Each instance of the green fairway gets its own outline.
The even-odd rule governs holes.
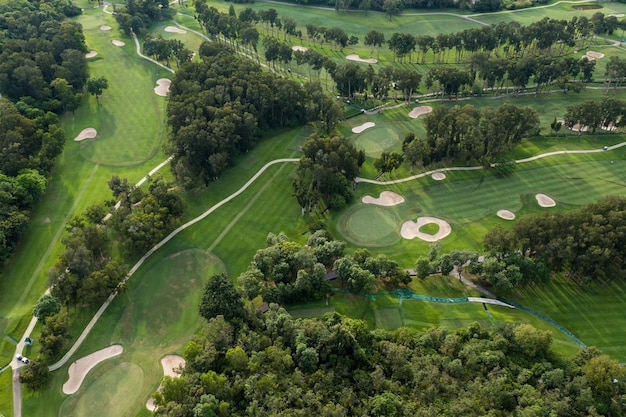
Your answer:
[[[338,219],[338,227],[344,237],[351,242],[359,246],[372,247],[382,247],[392,245],[396,243],[400,240],[398,223],[401,220],[395,216],[393,212],[384,207],[380,207],[375,205],[361,203],[356,205],[351,209],[344,212],[341,218]]]
[[[388,152],[392,151],[399,152],[400,150],[402,141],[398,134],[394,129],[388,128],[379,128],[373,127],[359,134],[355,134],[354,144],[359,148],[364,150],[367,156],[374,157],[379,157],[384,150]]]
[[[117,364],[98,378],[92,381],[87,387],[83,387],[81,391],[75,395],[69,396],[63,403],[59,411],[59,416],[76,417],[89,417],[94,415],[94,410],[98,410],[97,415],[101,417],[110,417],[133,416],[135,413],[129,413],[129,406],[136,400],[142,386],[144,377],[141,367],[132,363],[125,362]]]
[[[395,329],[403,326],[404,324],[400,309],[396,308],[381,308],[374,310],[375,319],[376,327],[384,329]]]

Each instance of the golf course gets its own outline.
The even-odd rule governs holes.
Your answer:
[[[69,222],[95,204],[116,204],[107,183],[114,175],[147,190],[150,177],[177,180],[168,161],[174,151],[168,140],[168,89],[179,68],[175,62],[158,61],[141,53],[145,36],[130,36],[121,29],[112,12],[122,5],[76,0],[83,13],[70,19],[83,26],[90,78],[106,77],[109,87],[99,96],[85,94],[79,107],[60,116],[66,142],[20,243],[0,274],[0,417],[152,416],[146,405],[166,374],[176,378],[180,373],[164,359],[186,357],[188,344],[207,322],[198,313],[204,287],[211,276],[225,272],[233,281],[248,268],[258,249],[266,247],[268,233],[283,233],[295,242],[306,243],[312,222],[324,223],[332,238],[346,242],[346,254],[365,247],[372,255],[385,254],[407,271],[438,242],[444,252],[470,250],[482,253],[484,236],[495,227],[511,228],[522,216],[570,212],[607,196],[626,196],[626,135],[622,124],[615,129],[581,133],[565,127],[555,132],[550,123],[565,116],[568,106],[605,97],[626,100],[626,91],[620,87],[607,93],[602,80],[610,57],[626,58],[621,30],[588,39],[588,47],[570,54],[579,60],[589,49],[604,54],[596,60],[594,81],[578,92],[554,88],[540,94],[502,90],[500,94],[437,96],[422,84],[409,101],[390,95],[377,102],[374,98],[348,101],[338,96],[327,69],[320,69],[316,79],[341,106],[343,113],[333,129],[365,153],[365,161],[354,183],[352,202],[337,211],[316,210],[309,218],[297,202],[293,185],[305,140],[318,129],[313,123],[266,132],[251,150],[236,156],[234,164],[207,186],[187,190],[176,186],[186,207],[179,226],[148,251],[131,259],[122,290],[108,298],[103,307],[78,306],[68,309],[70,341],[51,366],[50,380],[44,389],[33,391],[13,379],[24,365],[15,359],[16,352],[33,360],[40,354],[39,338],[43,327],[33,315],[33,307],[49,287],[49,272],[63,253]],[[553,351],[569,356],[590,345],[626,365],[626,283],[621,278],[584,284],[557,274],[548,281],[497,293],[501,305],[470,300],[489,296],[491,289],[467,285],[456,271],[449,275],[433,274],[423,279],[414,276],[402,291],[388,291],[380,284],[372,294],[350,293],[335,280],[327,299],[283,305],[294,318],[316,317],[335,312],[365,322],[369,329],[395,329],[405,326],[420,330],[439,326],[454,330],[477,322],[489,330],[507,323],[527,324],[553,333]],[[432,50],[423,64],[397,60],[385,46],[376,50],[362,43],[369,30],[378,29],[389,39],[395,31],[431,36],[515,21],[525,26],[548,18],[591,17],[597,12],[624,16],[626,3],[558,1],[524,9],[472,14],[465,10],[407,10],[393,16],[380,12],[345,11],[264,1],[242,4],[209,0],[208,5],[222,12],[275,9],[280,17],[290,16],[305,34],[305,25],[339,26],[362,41],[344,49],[305,36],[283,36],[292,48],[312,48],[342,66],[349,54],[375,59],[377,64],[358,63],[362,68],[392,66],[426,73],[435,66]],[[401,153],[407,132],[426,138],[425,118],[434,108],[470,105],[480,110],[505,104],[530,107],[538,112],[540,126],[536,135],[524,139],[507,153],[515,168],[508,176],[496,175],[496,165],[452,159],[425,167],[403,163],[399,168],[383,174],[373,164],[384,153]],[[154,21],[144,35],[182,42],[198,62],[201,45],[211,37],[196,19],[193,4],[180,0],[169,4],[174,18]],[[263,41],[256,46],[237,45],[236,53],[283,77],[305,83],[311,70],[304,64],[277,65],[266,59]],[[599,5],[601,9],[577,10],[579,4]],[[112,255],[122,257],[122,250],[113,244]],[[24,337],[33,337],[33,346],[23,346]],[[269,28],[259,24],[261,36],[268,36]],[[463,272],[464,279],[477,280],[476,276]],[[254,312],[261,302],[246,307]]]

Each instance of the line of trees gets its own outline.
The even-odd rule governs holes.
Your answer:
[[[604,97],[599,102],[594,100],[588,100],[576,105],[568,106],[564,117],[564,124],[569,128],[574,128],[577,124],[579,133],[585,129],[589,132],[593,133],[599,128],[611,131],[621,127],[626,118],[626,101],[613,98],[614,97]]]

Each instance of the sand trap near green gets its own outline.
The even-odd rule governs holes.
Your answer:
[[[168,26],[164,28],[164,31],[170,33],[186,34],[188,32],[175,26]]]
[[[516,216],[515,215],[514,213],[510,211],[505,209],[502,209],[497,211],[497,216],[505,220],[514,220]]]
[[[86,139],[91,139],[96,138],[97,134],[97,133],[96,129],[92,128],[84,128],[74,139],[74,141],[82,141]]]
[[[366,130],[367,129],[375,126],[375,123],[371,122],[366,122],[361,125],[352,128],[352,132],[355,133],[360,133]]]
[[[363,59],[365,58],[361,58],[356,54],[351,54],[347,56],[346,55],[346,59],[351,61],[374,64],[378,62],[378,60],[374,58],[369,58]]]
[[[409,117],[414,119],[418,118],[423,115],[430,113],[433,110],[431,106],[419,106],[414,108],[408,113]]]
[[[354,143],[357,148],[363,149],[367,156],[374,157],[379,157],[382,152],[391,150],[396,147],[400,148],[401,139],[396,131],[389,127],[372,127],[361,133],[354,139]]]
[[[176,378],[180,377],[179,369],[185,366],[185,359],[178,355],[167,355],[161,359],[161,363],[163,370],[164,375],[172,378]],[[154,398],[151,397],[146,403],[146,408],[153,412],[156,410],[156,406],[154,402]],[[158,390],[162,389],[160,384]]]
[[[372,204],[382,206],[392,206],[403,203],[406,200],[402,196],[394,192],[388,191],[382,191],[377,199],[371,196],[367,195],[362,198],[362,202],[366,204]]]
[[[446,221],[433,217],[418,217],[417,222],[411,221],[407,221],[402,224],[400,233],[403,238],[408,239],[418,238],[428,242],[435,242],[448,236],[451,232],[451,227]],[[420,228],[428,224],[435,224],[439,226],[438,232],[431,234],[420,231]]]
[[[341,216],[338,221],[338,227],[340,232],[344,238],[352,243],[366,247],[382,247],[391,245],[400,241],[400,236],[397,231],[399,220],[393,212],[383,207],[370,204],[358,204],[346,210]]]
[[[101,362],[121,354],[124,348],[120,345],[112,345],[77,360],[71,364],[68,370],[69,377],[63,386],[63,394],[73,394],[77,392],[82,384],[84,379],[90,370]]]
[[[154,88],[155,95],[156,94],[160,96],[168,96],[170,91],[171,81],[171,80],[166,78],[162,78],[156,81],[157,85],[158,86]]]
[[[548,196],[544,194],[538,193],[535,197],[540,207],[552,207],[556,206],[556,204],[555,200]]]
[[[136,406],[135,402],[143,386],[144,376],[143,370],[137,365],[133,363],[121,363],[99,377],[86,388],[85,392],[78,396],[70,396],[63,403],[59,411],[59,416],[85,417],[116,417],[135,414],[129,414],[131,407]]]

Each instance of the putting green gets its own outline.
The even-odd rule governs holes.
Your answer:
[[[80,396],[69,396],[63,403],[59,411],[59,417],[90,417],[94,415],[101,417],[116,417],[129,415],[129,408],[135,401],[141,390],[144,377],[143,371],[138,365],[131,363],[121,363],[103,374],[90,384]]]
[[[400,150],[401,140],[397,131],[389,127],[375,127],[354,135],[354,143],[357,148],[363,149],[367,156],[374,157],[379,157],[383,151]]]
[[[368,247],[382,247],[392,245],[400,241],[399,227],[400,219],[389,210],[383,207],[366,204],[357,204],[344,212],[339,219],[338,224],[339,231],[345,239],[357,245]]]

